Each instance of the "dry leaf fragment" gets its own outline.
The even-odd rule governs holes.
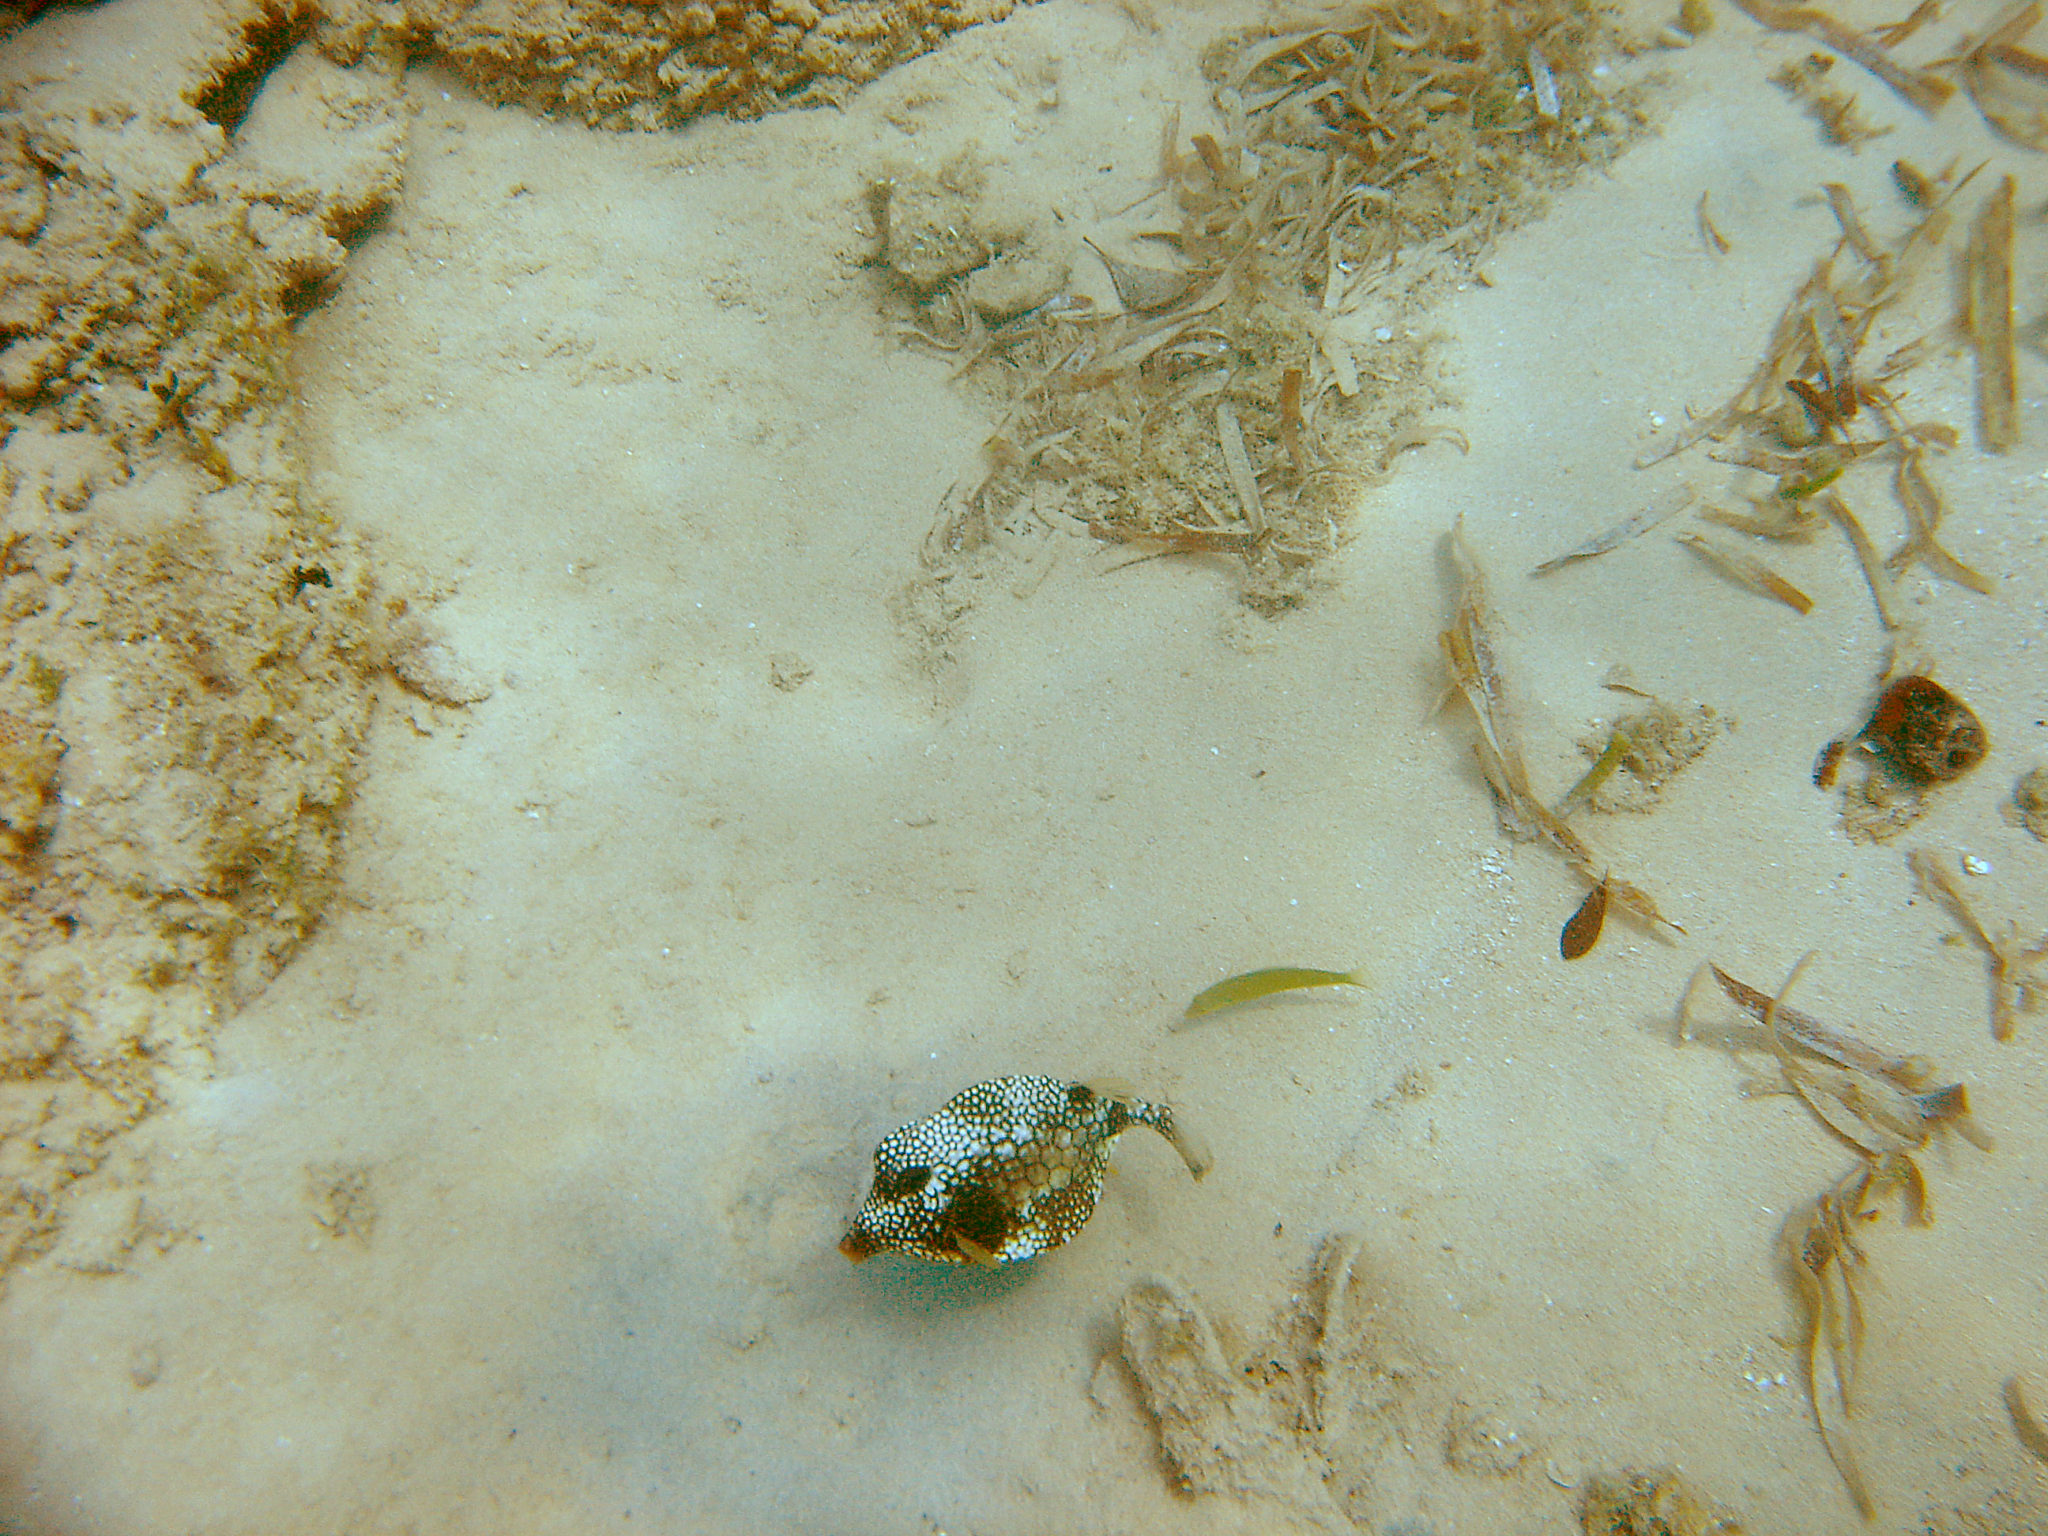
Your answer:
[[[1814,603],[1810,597],[1755,557],[1692,533],[1677,535],[1678,542],[1693,550],[1723,574],[1750,590],[1785,604],[1803,616],[1810,613]]]
[[[1960,71],[1967,92],[1991,126],[2018,144],[2038,150],[2048,150],[2048,58],[2018,46],[2040,19],[2043,10],[2038,0],[2015,0],[1995,17],[1983,38],[1963,52]]]
[[[1627,518],[1561,555],[1545,561],[1533,570],[1535,576],[1548,575],[1569,565],[1605,554],[1659,526],[1690,506],[1696,498],[1690,486],[1681,486],[1661,497],[1650,507]]]
[[[2048,936],[2030,946],[2020,945],[2017,924],[2008,922],[2006,934],[1995,938],[1980,922],[1966,898],[1950,876],[1942,859],[1931,850],[1919,849],[1909,855],[1909,864],[1922,891],[1945,907],[1958,924],[1966,938],[1985,955],[1991,988],[1991,1018],[1994,1040],[2009,1041],[2016,1028],[2018,1014],[2035,1010],[2043,984],[2030,973],[2048,958]]]
[[[2016,179],[2008,173],[1985,201],[1972,228],[1967,255],[1965,329],[1975,351],[1980,425],[1986,450],[2003,454],[2018,444],[2019,433],[2012,283],[2013,211]]]
[[[1932,112],[1953,94],[1955,87],[1937,71],[1900,65],[1889,57],[1883,34],[1857,32],[1823,10],[1784,3],[1780,0],[1734,0],[1737,5],[1761,25],[1778,32],[1803,32],[1867,69],[1893,89],[1903,99],[1923,112]]]
[[[1718,255],[1725,255],[1732,249],[1731,244],[1715,224],[1708,210],[1709,193],[1703,190],[1696,205],[1696,219],[1703,238],[1711,250]]]

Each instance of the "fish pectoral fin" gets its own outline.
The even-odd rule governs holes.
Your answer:
[[[956,1229],[948,1233],[956,1250],[973,1263],[987,1267],[997,1267],[1001,1261],[992,1250]]]
[[[1133,1086],[1124,1080],[1116,1078],[1102,1078],[1083,1085],[1098,1098],[1121,1102],[1127,1105],[1142,1104],[1142,1100]]]

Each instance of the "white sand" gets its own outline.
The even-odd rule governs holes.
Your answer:
[[[1981,962],[1910,884],[1907,847],[1988,860],[1968,888],[1989,918],[2048,923],[2048,852],[1997,815],[2017,775],[2042,761],[2048,367],[2023,353],[2021,450],[1948,456],[1952,546],[1999,580],[1991,599],[1912,575],[1903,585],[1932,655],[1988,725],[1992,755],[1893,848],[1851,844],[1809,766],[1867,708],[1882,646],[1861,574],[1832,537],[1771,554],[1817,601],[1805,620],[1719,581],[1664,533],[1539,582],[1527,570],[1686,480],[1725,500],[1726,472],[1698,453],[1637,473],[1653,420],[1716,404],[1747,374],[1775,312],[1833,237],[1818,185],[1840,179],[1898,228],[1888,160],[1995,157],[2021,174],[2023,321],[2040,310],[2039,171],[1956,102],[1931,126],[1871,87],[1865,109],[1899,131],[1856,156],[1831,148],[1763,76],[1800,47],[1727,18],[1657,97],[1662,130],[1508,241],[1436,317],[1471,454],[1428,446],[1366,500],[1327,592],[1277,624],[1239,611],[1224,565],[1119,557],[1060,539],[980,594],[955,672],[924,676],[891,612],[945,488],[974,469],[985,426],[942,362],[899,349],[878,317],[855,218],[864,178],[975,142],[1084,225],[1144,188],[1165,109],[1203,110],[1195,54],[1230,11],[1183,8],[1148,36],[1111,7],[1052,0],[893,73],[844,111],[617,137],[490,107],[419,70],[403,200],[354,250],[339,295],[303,323],[296,362],[313,491],[436,608],[450,650],[495,691],[467,710],[393,697],[352,822],[344,897],[299,959],[217,1037],[217,1068],[134,1134],[120,1180],[183,1238],[101,1277],[50,1260],[16,1275],[0,1307],[0,1524],[24,1531],[1187,1531],[1288,1529],[1276,1504],[1174,1492],[1116,1346],[1117,1301],[1138,1276],[1170,1275],[1244,1348],[1289,1300],[1325,1235],[1355,1232],[1413,1383],[1328,1487],[1361,1531],[1573,1531],[1573,1482],[1594,1471],[1673,1464],[1766,1535],[1862,1530],[1812,1426],[1774,1246],[1781,1221],[1849,1164],[1794,1100],[1741,1098],[1745,1067],[1670,1025],[1686,977],[1707,956],[1769,988],[1811,947],[1800,1004],[1964,1080],[1999,1149],[1931,1151],[1932,1229],[1876,1222],[1855,1432],[1886,1531],[2048,1529],[2048,1499],[1998,1400],[2013,1369],[2048,1370],[2048,1235],[2039,1149],[2048,1125],[2048,1018],[1991,1041]],[[834,1253],[878,1136],[973,1081],[1010,1070],[1119,1080],[1183,1106],[1218,1158],[1199,1187],[1153,1137],[1127,1138],[1099,1213],[1069,1248],[1014,1273],[955,1273]],[[1459,514],[1489,573],[1538,787],[1569,785],[1609,667],[1738,721],[1649,817],[1599,820],[1589,834],[1687,930],[1671,945],[1623,925],[1571,967],[1555,946],[1582,888],[1553,854],[1500,833],[1458,710],[1433,715],[1453,588],[1442,540]],[[1378,985],[1172,1027],[1191,993],[1230,971],[1280,962],[1370,967]],[[1535,1451],[1501,1476],[1445,1463],[1455,1426],[1482,1415]],[[1959,357],[1918,375],[1914,415],[1970,423],[1970,372]],[[1693,222],[1703,188],[1734,250],[1710,256]],[[789,651],[815,671],[793,692],[770,686],[770,657]],[[329,1189],[352,1178],[368,1197],[339,1238]],[[1894,519],[1876,481],[1860,500],[1888,548]],[[1036,104],[1044,60],[1060,60],[1057,108]]]

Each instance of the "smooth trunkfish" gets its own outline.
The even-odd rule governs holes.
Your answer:
[[[942,1263],[1007,1264],[1025,1260],[1062,1245],[1084,1225],[1097,1203],[1114,1141],[1130,1125],[1147,1125],[1171,1142],[1198,1181],[1211,1166],[1207,1153],[1175,1124],[1173,1109],[1122,1092],[1038,1076],[1005,1076],[975,1085],[954,1096],[937,1113],[904,1126],[881,1141],[874,1154],[875,1183],[838,1248],[853,1261],[890,1251]]]

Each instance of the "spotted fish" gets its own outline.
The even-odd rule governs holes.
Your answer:
[[[1067,1242],[1093,1213],[1116,1136],[1136,1123],[1152,1127],[1172,1143],[1198,1181],[1211,1165],[1207,1154],[1176,1126],[1172,1109],[1126,1093],[1038,1076],[1007,1076],[978,1084],[954,1096],[938,1112],[894,1131],[876,1147],[874,1185],[839,1247],[854,1262],[882,1252],[898,1252],[937,1262],[1003,1264],[1028,1259]]]

